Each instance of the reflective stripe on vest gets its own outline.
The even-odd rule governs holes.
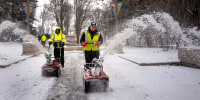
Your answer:
[[[99,41],[100,33],[100,31],[98,35],[94,35],[92,40],[91,38],[91,34],[89,32],[85,31],[85,42],[89,42],[88,43],[84,48],[85,51],[92,51],[90,50],[94,51],[98,51],[99,49],[99,47],[94,45],[96,44],[95,43]]]
[[[53,40],[52,38],[53,42],[57,42],[57,47],[55,48],[62,48],[62,46],[60,46],[59,42],[64,42],[62,41],[63,39],[63,34],[54,34],[53,36]]]

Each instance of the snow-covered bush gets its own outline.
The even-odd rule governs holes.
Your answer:
[[[139,17],[133,18],[133,19],[128,21],[129,26],[133,25],[132,26],[134,32],[135,30],[136,34],[134,34],[126,41],[127,45],[133,46],[137,46],[142,47],[140,46],[151,47],[160,47],[169,49],[170,47],[173,48],[177,48],[181,46],[194,45],[200,45],[200,38],[199,40],[200,35],[200,31],[197,30],[197,28],[189,28],[185,29],[179,25],[179,23],[173,19],[173,17],[167,13],[161,12],[154,12],[151,14],[145,14]]]
[[[192,40],[192,44],[198,46],[200,46],[200,30],[197,29],[197,27],[192,27],[194,28],[183,28],[183,34],[185,34],[187,38],[190,38],[188,39]]]
[[[25,31],[17,27],[20,26],[16,23],[14,23],[10,21],[3,21],[0,25],[0,42],[16,41],[21,41],[22,39],[21,38],[23,34],[24,36],[25,32]]]

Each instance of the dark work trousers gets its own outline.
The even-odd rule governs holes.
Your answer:
[[[92,51],[85,51],[85,59],[86,63],[92,63],[92,59],[95,58],[97,58],[98,60],[99,56],[99,51],[94,51],[90,50]],[[85,65],[89,65],[91,64],[87,64]]]
[[[55,59],[59,59],[60,58],[60,61],[62,66],[63,65],[64,66],[64,48],[54,48],[54,57],[55,57]],[[60,52],[61,51],[61,53]],[[60,54],[61,54],[61,55]]]
[[[41,41],[44,48],[45,46],[45,42],[47,41],[42,41]]]

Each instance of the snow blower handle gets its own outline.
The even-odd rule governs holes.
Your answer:
[[[50,46],[49,44],[48,50],[49,52]]]
[[[93,58],[92,61],[94,63],[101,65],[103,64],[103,58],[99,57],[97,60],[97,58]]]
[[[49,52],[50,47],[52,43],[52,42],[49,41],[49,45],[48,50]]]
[[[92,41],[88,41],[85,43],[90,44],[96,44],[96,42]]]

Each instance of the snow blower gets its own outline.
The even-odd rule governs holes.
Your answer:
[[[87,93],[91,91],[91,90],[95,88],[92,87],[96,87],[97,90],[103,90],[105,92],[107,91],[109,84],[109,76],[107,75],[106,74],[103,70],[103,64],[102,66],[103,60],[103,59],[99,57],[99,59],[95,58],[92,61],[92,63],[86,63],[84,66],[83,81],[83,85],[85,93]]]
[[[59,77],[61,75],[61,71],[60,66],[61,68],[60,62],[60,58],[55,59],[55,58],[51,56],[53,55],[49,53],[45,53],[46,61],[46,62],[42,67],[42,75],[45,76],[50,76],[51,75],[52,76],[53,75],[57,77]],[[50,48],[50,44],[49,46],[48,50]]]

